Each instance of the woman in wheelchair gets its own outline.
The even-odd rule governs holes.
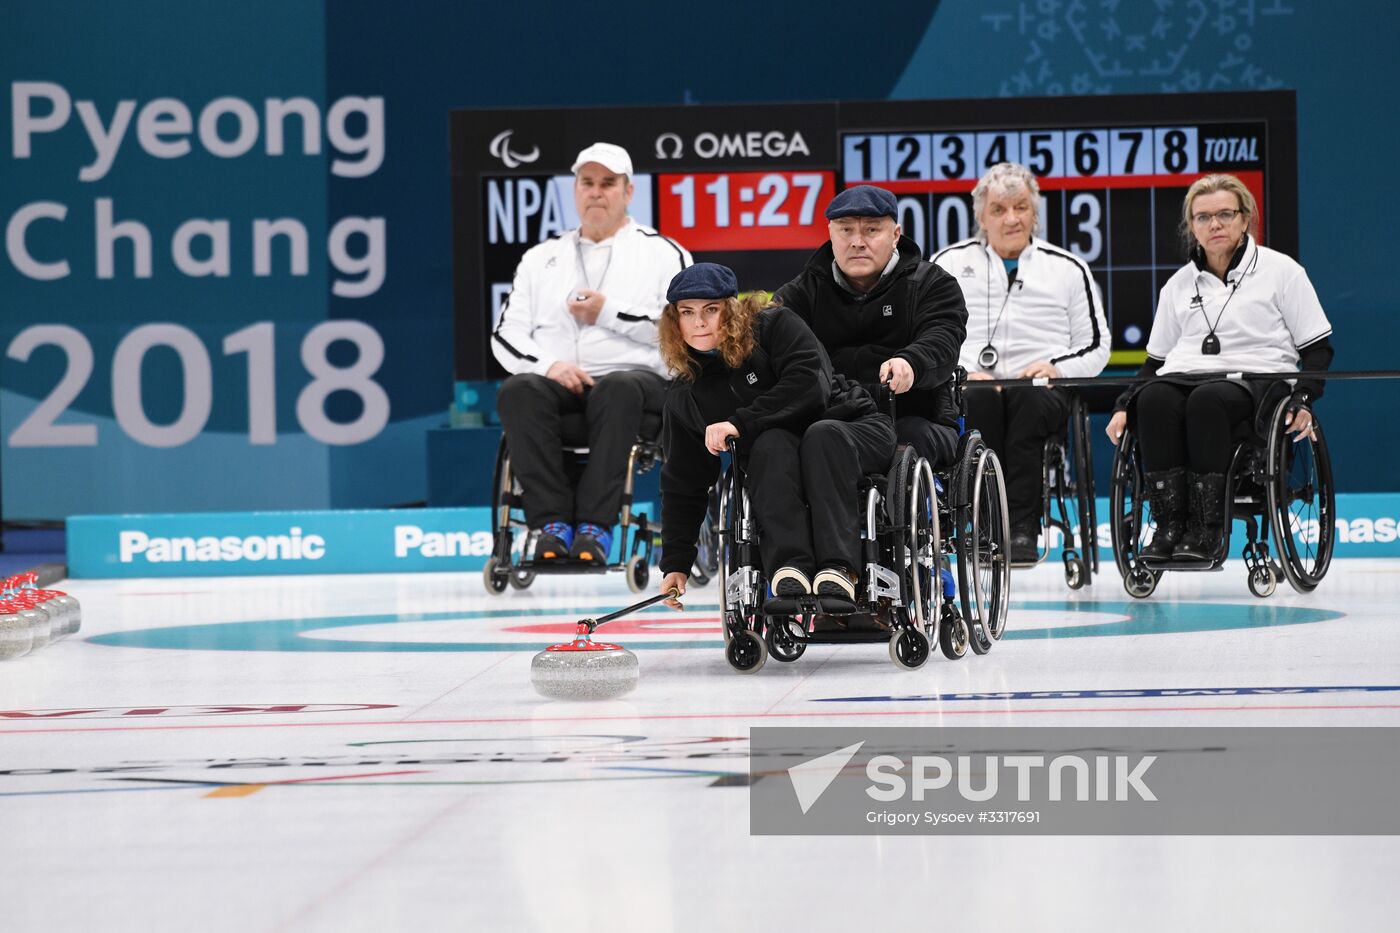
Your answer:
[[[1293,441],[1315,440],[1310,404],[1322,394],[1322,381],[1299,378],[1290,391],[1288,381],[1226,379],[1224,372],[1264,373],[1327,369],[1332,359],[1331,327],[1306,272],[1296,261],[1259,243],[1256,201],[1246,186],[1234,176],[1219,174],[1200,178],[1189,188],[1183,205],[1181,231],[1190,259],[1162,288],[1147,348],[1147,358],[1139,374],[1156,378],[1123,394],[1107,428],[1111,442],[1118,444],[1128,426],[1137,437],[1146,497],[1158,525],[1152,541],[1137,555],[1147,561],[1217,561],[1224,534],[1226,477],[1236,444],[1257,434],[1268,437],[1268,422],[1281,399],[1289,398],[1283,422]],[[1202,378],[1197,374],[1222,374],[1220,378]]]
[[[733,437],[745,462],[757,522],[764,529],[759,549],[775,595],[817,594],[855,600],[860,558],[857,487],[863,475],[888,470],[896,440],[892,424],[862,387],[836,374],[816,337],[795,314],[752,295],[740,301],[735,273],[720,264],[696,263],[673,277],[659,326],[661,355],[676,378],[667,400],[663,438],[665,457],[661,478],[663,542],[661,591],[676,587],[682,594],[696,555],[696,541],[720,467],[719,457]]]

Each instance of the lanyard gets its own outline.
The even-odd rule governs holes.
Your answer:
[[[575,242],[576,254],[578,261],[580,275],[586,287],[592,291],[600,291],[609,269],[613,255],[613,245],[609,243],[607,259],[596,287],[590,282],[581,244],[582,240],[582,232]],[[597,249],[600,244],[595,244],[594,249]]]

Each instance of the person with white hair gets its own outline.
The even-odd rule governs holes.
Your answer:
[[[973,383],[992,379],[1093,377],[1102,371],[1109,357],[1110,339],[1102,297],[1085,261],[1039,237],[1041,195],[1035,176],[1022,164],[1000,163],[991,167],[975,186],[972,196],[977,235],[942,249],[931,260],[954,276],[962,288],[968,310],[967,336],[959,358],[969,378],[966,396],[968,426],[977,429],[999,456],[1007,475],[1008,512],[1011,525],[1010,558],[1013,563],[1035,563],[1042,511],[1041,461],[1045,438],[1066,423],[1070,404],[1064,389],[1040,387],[980,388]]]
[[[527,523],[536,534],[535,560],[571,559],[607,564],[627,473],[627,460],[646,411],[660,412],[667,388],[666,369],[659,352],[657,326],[671,277],[691,264],[691,255],[674,241],[633,220],[627,212],[634,192],[632,159],[624,148],[602,141],[582,149],[573,166],[579,226],[533,247],[522,257],[490,342],[497,361],[512,374],[499,389],[497,407],[509,446],[512,468],[521,484]],[[587,420],[588,461],[575,488],[564,465],[562,431],[564,416],[581,413]]]

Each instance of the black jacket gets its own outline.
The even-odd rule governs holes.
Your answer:
[[[670,387],[664,412],[663,445],[665,460],[661,475],[663,548],[660,566],[663,573],[689,572],[696,557],[696,537],[708,506],[709,490],[719,476],[720,460],[704,447],[704,432],[707,425],[730,420],[739,430],[739,447],[744,450],[765,430],[778,427],[800,435],[812,424],[821,420],[853,421],[879,414],[875,401],[858,385],[834,372],[823,346],[795,314],[785,308],[769,308],[755,318],[755,349],[740,368],[730,369],[719,355],[706,356],[690,351],[702,370],[693,382],[677,378]]]
[[[879,369],[886,359],[901,357],[911,365],[916,379],[912,390],[897,397],[896,415],[918,415],[951,427],[957,424],[958,412],[952,401],[952,378],[966,334],[967,311],[962,292],[955,278],[941,268],[923,260],[919,246],[908,237],[900,237],[896,267],[867,294],[861,296],[848,291],[833,277],[833,248],[829,241],[815,252],[802,273],[775,293],[775,303],[791,308],[811,327],[831,356],[835,370],[866,386],[879,383]]]

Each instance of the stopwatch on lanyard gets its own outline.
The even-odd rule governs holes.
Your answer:
[[[1199,309],[1208,326],[1208,333],[1202,342],[1201,349],[1202,355],[1219,355],[1221,351],[1221,341],[1215,332],[1231,300],[1242,283],[1249,270],[1242,270],[1236,279],[1213,324],[1204,310],[1204,301],[1197,282],[1196,292],[1191,304]],[[1251,270],[1257,264],[1258,254],[1257,250],[1250,264]]]

